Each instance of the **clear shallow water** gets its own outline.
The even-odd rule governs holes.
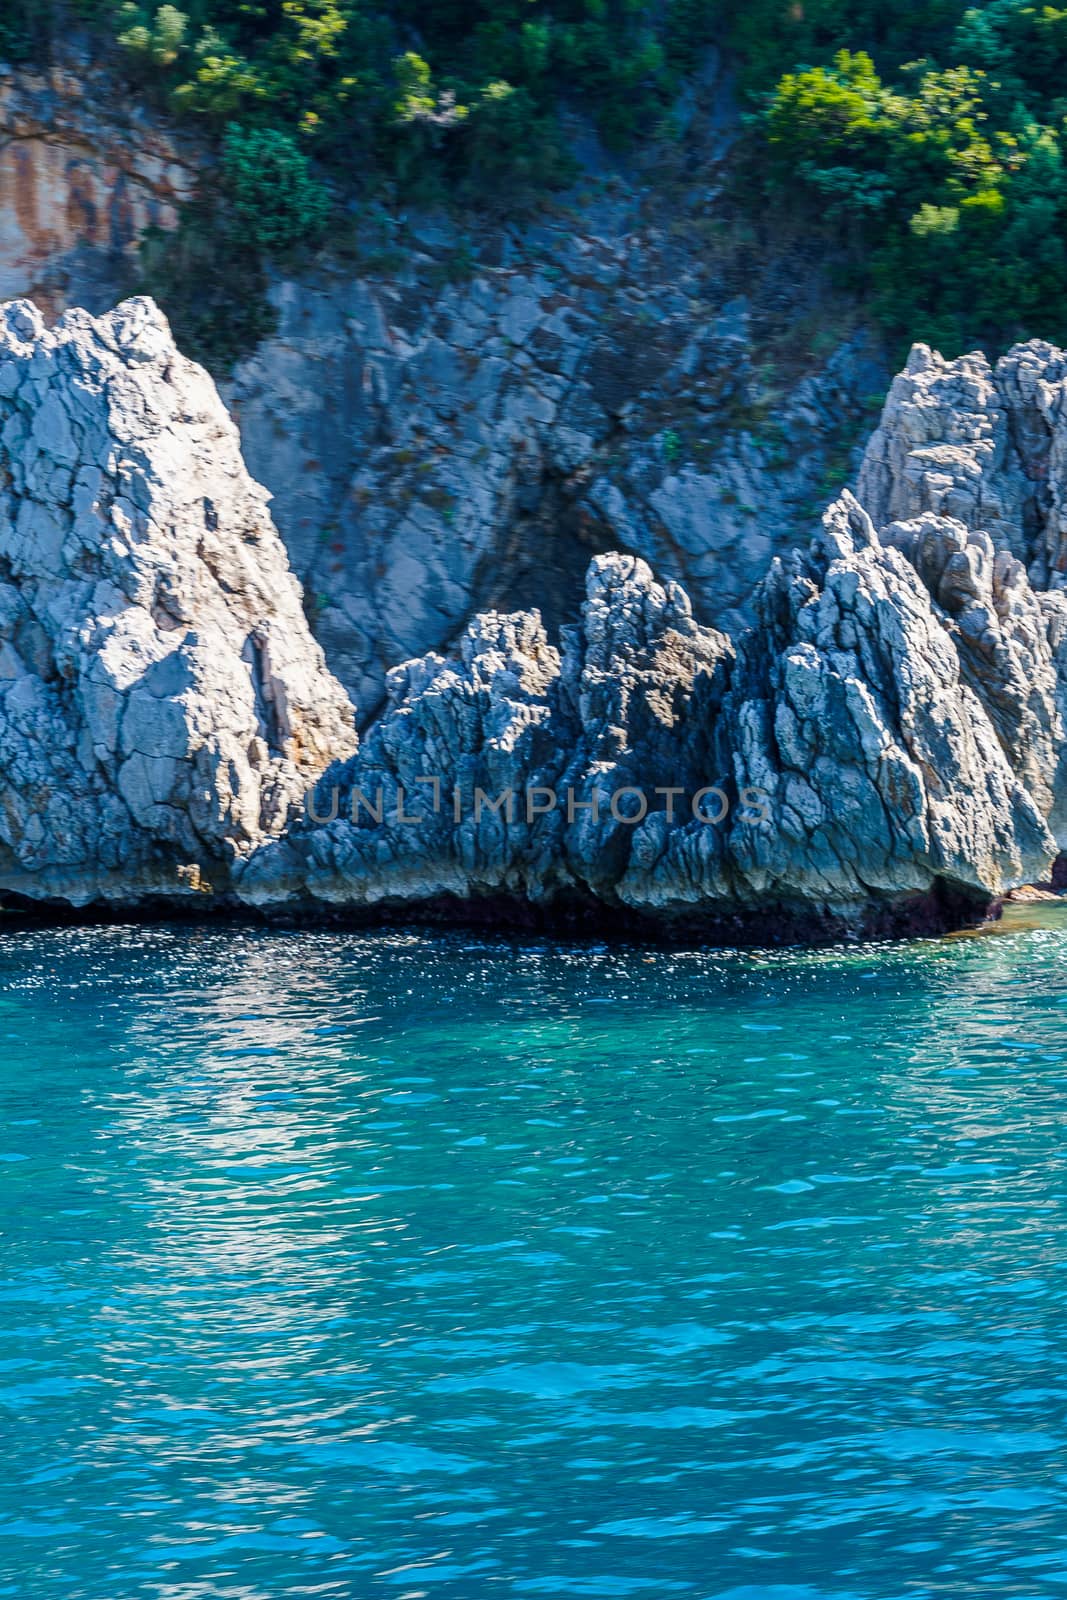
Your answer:
[[[0,1596],[45,1600],[518,1597],[773,1600],[1051,1595],[1067,1589],[1067,1287],[1063,1222],[1067,1143],[1067,922],[993,939],[766,956],[609,950],[436,936],[115,929],[36,932],[0,942]]]

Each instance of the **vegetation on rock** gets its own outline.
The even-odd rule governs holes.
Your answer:
[[[403,203],[462,201],[513,208],[537,198],[569,177],[573,169],[562,113],[569,104],[593,118],[608,145],[620,145],[660,122],[685,72],[716,21],[713,0],[463,0],[178,0],[5,0],[0,9],[0,57],[40,65],[76,22],[110,43],[140,94],[196,125],[218,148],[220,157],[201,202],[184,220],[172,250],[158,237],[148,242],[144,287],[164,301],[183,344],[218,370],[270,320],[258,284],[264,257],[319,242],[333,201],[341,221],[346,205],[399,196]],[[197,286],[183,288],[193,267]]]
[[[743,191],[757,205],[795,213],[836,251],[847,286],[867,298],[877,319],[895,336],[927,339],[947,351],[1037,334],[1063,338],[1067,303],[1067,86],[1067,8],[1011,0],[658,0],[282,0],[7,0],[0,14],[0,56],[38,62],[75,19],[107,37],[143,93],[199,126],[220,150],[214,192],[184,228],[179,251],[205,260],[216,249],[219,277],[248,285],[264,258],[322,238],[331,208],[381,197],[409,202],[466,199],[512,207],[560,184],[573,168],[564,124],[567,106],[593,117],[607,143],[620,145],[668,128],[671,100],[710,39],[729,43],[750,114]],[[231,346],[260,324],[264,310],[236,317]]]
[[[761,193],[802,205],[812,223],[845,247],[852,282],[871,294],[877,316],[892,333],[936,344],[950,354],[977,342],[1004,343],[1031,333],[1062,338],[1067,310],[1067,187],[1063,163],[1067,108],[1067,9],[1012,0],[968,6],[958,0],[823,0],[748,0],[733,19],[732,36],[743,65],[743,84],[754,106],[752,158]]]
[[[306,153],[342,173],[464,185],[499,180],[512,189],[517,173],[544,184],[560,171],[563,158],[559,106],[568,99],[593,115],[608,142],[624,142],[664,111],[679,78],[716,21],[714,0],[670,0],[656,7],[643,0],[421,0],[183,0],[181,5],[132,0],[7,0],[0,18],[0,54],[31,60],[42,56],[72,13],[117,40],[131,73],[169,106],[221,131],[232,121],[299,139]]]

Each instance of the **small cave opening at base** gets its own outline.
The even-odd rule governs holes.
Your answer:
[[[472,614],[490,609],[505,613],[538,609],[550,641],[557,644],[560,626],[580,621],[588,565],[595,556],[624,548],[614,534],[581,500],[583,485],[557,474],[546,474],[517,488],[513,513],[504,542],[484,564],[475,584]]]

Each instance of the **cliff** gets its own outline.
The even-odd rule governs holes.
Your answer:
[[[49,331],[30,302],[11,302],[0,314],[0,880],[7,891],[76,904],[225,891],[233,865],[285,825],[324,767],[355,750],[351,706],[311,637],[265,495],[244,470],[237,433],[207,375],[176,351],[165,320],[151,302],[133,299],[99,320],[71,310]]]
[[[734,217],[726,197],[726,152],[738,121],[729,78],[713,50],[676,112],[678,137],[614,161],[586,130],[575,143],[579,179],[535,212],[504,221],[459,210],[340,206],[331,245],[299,268],[267,265],[275,331],[218,379],[240,429],[248,470],[271,492],[273,517],[305,593],[314,630],[367,724],[383,704],[387,672],[415,655],[448,649],[480,610],[539,608],[549,628],[578,620],[589,559],[622,548],[686,588],[700,622],[734,632],[752,620],[755,591],[772,556],[811,536],[833,486],[842,484],[891,374],[851,307],[826,289],[818,250],[803,241],[768,240]],[[148,223],[166,232],[212,166],[206,151],[109,77],[105,66],[72,49],[49,74],[0,70],[0,298],[30,297],[52,318],[66,305],[108,310],[138,279],[137,239]]]
[[[1048,575],[1060,494],[1058,443],[1065,359],[1049,346],[1018,347],[992,374],[974,356],[949,364],[919,348],[893,388],[858,475],[859,499],[846,492],[830,505],[809,547],[772,560],[752,598],[753,623],[731,636],[700,622],[685,591],[632,553],[601,553],[589,565],[580,620],[551,635],[536,611],[478,613],[451,654],[430,653],[389,670],[387,706],[357,747],[353,708],[313,639],[263,491],[246,474],[237,434],[208,375],[182,357],[152,302],[134,299],[100,320],[72,310],[49,332],[32,304],[9,304],[0,323],[0,775],[0,890],[54,903],[153,903],[210,891],[214,902],[301,914],[424,906],[502,907],[762,936],[902,928],[967,919],[1013,886],[1046,875],[1065,838],[1063,713],[1067,699],[1067,595],[1035,589],[1028,574]]]
[[[193,196],[207,159],[204,150],[138,104],[126,85],[85,53],[68,47],[63,59],[44,71],[13,70],[0,64],[0,300],[27,296],[53,317],[72,304],[103,312],[130,287],[137,272],[138,245],[146,227],[174,228],[181,205]]]
[[[772,564],[757,597],[758,621],[736,643],[696,623],[684,591],[659,584],[643,561],[613,554],[591,564],[582,627],[564,629],[559,651],[551,645],[536,613],[480,616],[466,629],[458,660],[426,657],[390,674],[390,705],[353,760],[326,774],[302,823],[242,864],[237,893],[252,904],[309,907],[392,905],[449,896],[468,902],[511,899],[569,911],[600,904],[624,923],[696,926],[728,936],[810,936],[924,926],[973,914],[1004,889],[1047,873],[1057,847],[1047,825],[1062,742],[1052,645],[1031,631],[1038,606],[1015,562],[1009,571],[957,524],[912,526],[915,538],[972,551],[977,604],[993,607],[1012,589],[994,645],[999,665],[975,673],[957,625],[898,547],[881,542],[863,508],[847,493],[830,508],[809,551]],[[1029,681],[1028,716],[1006,722],[1004,703]]]

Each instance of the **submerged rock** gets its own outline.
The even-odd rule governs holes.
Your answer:
[[[355,750],[351,707],[310,634],[265,495],[243,469],[237,433],[207,375],[176,351],[165,319],[151,302],[140,298],[99,319],[73,309],[49,331],[30,302],[11,302],[0,314],[0,883],[9,891],[79,904],[225,888],[232,864],[285,826],[292,807],[328,763]]]

